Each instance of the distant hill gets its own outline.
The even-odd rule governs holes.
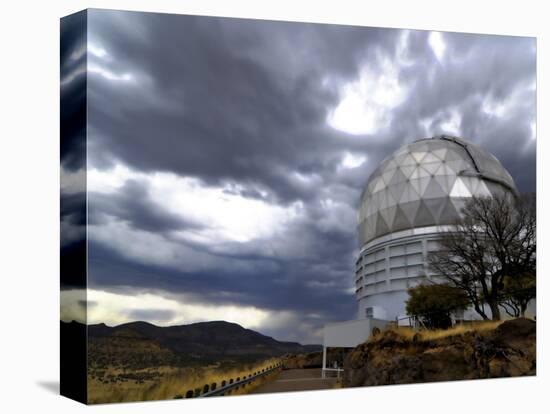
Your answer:
[[[133,361],[142,361],[146,364],[155,363],[160,364],[169,360],[172,365],[180,365],[193,361],[206,363],[230,360],[249,361],[292,353],[306,353],[321,350],[321,345],[302,345],[296,342],[284,342],[243,327],[237,324],[224,321],[211,321],[177,326],[161,327],[145,322],[134,322],[111,327],[104,324],[88,325],[89,352],[92,359],[113,359],[120,362],[130,356]]]

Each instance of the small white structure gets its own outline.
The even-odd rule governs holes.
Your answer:
[[[367,340],[371,335],[375,327],[382,330],[387,326],[389,322],[385,320],[370,318],[335,323],[324,325],[323,351],[322,376],[324,378],[327,371],[333,371],[340,372],[341,368],[327,368],[327,348],[331,347],[338,348],[353,348]]]

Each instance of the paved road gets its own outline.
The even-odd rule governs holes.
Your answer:
[[[294,369],[292,370],[283,370],[274,380],[267,383],[252,391],[251,394],[293,391],[315,390],[330,389],[334,387],[336,380],[335,378],[331,378],[321,379],[321,369]]]

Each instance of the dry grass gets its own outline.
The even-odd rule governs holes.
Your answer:
[[[275,371],[268,374],[246,385],[246,387],[239,387],[239,389],[233,389],[229,395],[233,396],[238,395],[243,395],[251,393],[258,388],[263,385],[275,379],[280,373],[280,371]]]
[[[481,321],[474,323],[457,325],[449,329],[445,330],[429,330],[421,331],[421,340],[434,340],[457,335],[461,335],[467,332],[475,332],[479,333],[489,331],[496,329],[496,328],[505,321]]]
[[[205,384],[211,385],[215,383],[219,388],[223,380],[228,382],[231,377],[234,381],[239,377],[247,376],[277,362],[277,359],[269,359],[257,364],[244,365],[238,368],[228,369],[221,369],[217,367],[191,368],[156,367],[155,371],[161,374],[158,379],[141,381],[120,381],[105,383],[89,378],[88,383],[88,394],[89,402],[93,404],[104,403],[172,399],[178,396],[184,397],[188,390],[203,389]],[[245,394],[256,387],[247,385],[233,392],[232,395]],[[119,370],[115,369],[108,369],[107,374],[117,375]],[[146,370],[142,370],[138,373],[148,372]]]
[[[418,333],[417,340],[426,341],[435,340],[458,335],[461,335],[467,332],[477,332],[479,333],[494,330],[505,321],[477,321],[475,322],[461,324],[445,330],[441,329],[435,330],[428,329],[418,330],[408,327],[400,327],[387,329],[395,332],[402,337],[411,341]]]
[[[338,379],[337,379],[332,388],[335,389],[339,389],[344,388],[343,381],[343,380],[344,379],[340,378]]]

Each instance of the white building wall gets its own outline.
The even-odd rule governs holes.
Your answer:
[[[358,319],[363,319],[367,318],[367,309],[372,307],[373,311],[372,317],[390,321],[395,321],[396,317],[402,317],[406,316],[405,307],[405,302],[408,298],[407,292],[401,289],[400,291],[386,292],[361,298],[358,302]]]
[[[423,282],[428,278],[434,277],[427,266],[427,253],[438,248],[437,239],[443,229],[435,226],[425,228],[413,229],[392,234],[372,241],[364,247],[357,262],[355,279],[356,285],[356,297],[358,301],[358,319],[364,319],[370,317],[388,320],[394,320],[406,317],[405,303],[408,297],[407,289]]]
[[[439,249],[438,239],[442,232],[449,231],[448,227],[431,226],[403,231],[384,236],[370,242],[364,246],[357,261],[355,278],[356,288],[356,298],[358,302],[357,319],[375,318],[392,321],[406,319],[406,302],[408,298],[407,289],[430,280],[437,283],[445,282],[440,279],[428,268],[427,257],[429,252]],[[482,318],[472,307],[464,312],[460,319],[473,320]],[[532,317],[536,315],[536,302],[532,301],[529,305],[525,316]],[[503,308],[500,315],[504,318],[508,317]],[[487,315],[491,315],[490,309],[485,305]]]
[[[354,347],[366,341],[372,333],[373,328],[377,327],[382,330],[387,326],[388,322],[385,320],[370,318],[368,319],[354,320],[329,324],[324,326],[324,335],[323,343],[325,347]]]

